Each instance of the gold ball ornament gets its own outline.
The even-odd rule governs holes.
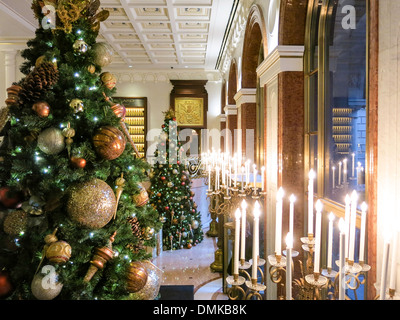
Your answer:
[[[39,300],[52,300],[58,296],[63,288],[63,284],[58,280],[58,274],[49,269],[49,272],[45,274],[41,273],[37,273],[33,278],[31,285],[31,291],[34,296]],[[44,266],[42,270],[47,267],[47,268],[50,266]]]
[[[131,293],[129,296],[130,299],[135,300],[154,300],[157,296],[159,292],[160,286],[161,286],[162,272],[159,268],[149,261],[145,260],[140,262],[144,265],[146,269],[148,275],[146,284],[142,289],[135,293]]]
[[[132,196],[134,202],[136,206],[141,207],[145,206],[149,201],[149,197],[148,193],[141,183],[140,185],[139,183],[139,194]]]
[[[153,237],[155,232],[154,228],[148,227],[142,229],[142,233],[145,240],[149,240]]]
[[[88,44],[83,40],[82,40],[79,39],[74,42],[73,47],[74,51],[78,53],[86,53],[88,50]]]
[[[111,73],[109,72],[105,72],[101,74],[100,78],[102,82],[105,87],[111,90],[114,88],[115,88],[117,80],[115,76]]]
[[[95,133],[93,138],[93,142],[96,152],[103,158],[107,160],[113,160],[117,158],[124,152],[126,143],[125,137],[121,131],[115,127],[111,126],[105,126],[99,128]]]
[[[27,227],[28,221],[28,214],[22,210],[16,210],[8,214],[3,223],[3,229],[5,233],[12,236],[16,236],[23,232],[25,232]]]
[[[105,226],[113,217],[116,205],[117,204],[115,195],[113,189],[104,181],[95,178],[82,183],[77,184],[70,188],[69,197],[67,204],[67,212],[72,221],[83,227],[94,229],[99,229]]]
[[[83,112],[84,108],[84,105],[82,100],[78,99],[74,99],[70,102],[69,106],[73,109],[74,113]]]
[[[88,69],[88,70],[91,74],[95,73],[96,69],[97,68],[93,65],[89,65],[87,69]]]
[[[137,292],[143,288],[146,284],[148,276],[147,270],[146,269],[144,265],[140,262],[132,262],[129,266],[128,270],[127,279],[127,291],[131,293],[133,293]]]
[[[70,245],[67,242],[63,241],[57,241],[50,244],[46,251],[46,258],[51,262],[57,264],[63,264],[67,262],[70,259],[72,250]]]
[[[106,43],[102,42],[99,42],[94,45],[93,45],[92,49],[94,52],[94,63],[100,67],[104,67],[108,65],[112,62],[113,52],[111,46]]]
[[[41,151],[49,155],[55,155],[59,153],[64,150],[65,146],[64,135],[63,137],[62,131],[56,128],[53,127],[51,128],[46,129],[40,133],[38,137],[38,141],[37,145]]]

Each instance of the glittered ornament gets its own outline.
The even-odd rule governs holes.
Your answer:
[[[199,222],[197,220],[193,220],[191,224],[191,225],[193,229],[197,229],[199,226]]]
[[[127,277],[127,291],[131,293],[133,293],[137,292],[143,288],[147,282],[148,274],[145,267],[141,262],[137,261],[135,262],[130,263],[128,270]]]
[[[113,189],[105,182],[99,179],[94,178],[85,182],[77,184],[70,188],[69,197],[67,204],[67,212],[72,221],[83,227],[94,229],[99,229],[105,226],[113,217],[116,204],[116,198]]]
[[[38,139],[38,146],[41,151],[49,155],[55,155],[59,153],[65,149],[65,144],[64,137],[61,130],[57,128],[52,127],[47,129],[46,129],[39,134]]]
[[[146,261],[141,261],[142,265],[144,265],[146,269],[148,275],[146,284],[142,289],[135,293],[130,293],[129,297],[134,300],[154,300],[157,296],[159,292],[161,284],[162,276],[163,271],[156,266],[148,260],[144,260]]]
[[[111,73],[109,72],[105,72],[101,74],[100,77],[102,83],[107,89],[111,90],[115,88],[117,80],[115,76]]]
[[[69,106],[73,109],[74,113],[83,112],[84,108],[84,105],[82,100],[80,99],[74,99],[70,102]]]
[[[87,43],[83,40],[79,39],[74,42],[73,47],[74,51],[78,53],[85,53],[87,52],[89,47]]]
[[[152,236],[153,238],[155,232],[154,228],[148,227],[142,229],[143,238],[146,240],[148,240],[152,239]]]
[[[96,152],[102,157],[107,160],[113,160],[119,157],[123,153],[125,149],[126,141],[123,134],[120,130],[115,127],[111,126],[105,126],[96,130],[95,134],[93,137],[93,142]]]
[[[3,229],[5,233],[12,236],[16,236],[23,232],[25,232],[27,227],[28,221],[28,214],[22,210],[17,210],[9,213],[5,219],[3,225]]]
[[[58,296],[63,288],[63,284],[59,280],[58,274],[49,269],[49,272],[44,274],[45,273],[37,273],[33,278],[31,285],[31,291],[34,296],[39,300],[52,300]],[[44,270],[48,266],[44,266],[42,270]]]
[[[112,62],[113,52],[113,51],[110,45],[106,43],[102,42],[99,42],[94,45],[93,45],[92,49],[94,53],[94,63],[99,66],[104,67],[108,65]]]
[[[44,101],[40,101],[33,104],[32,108],[36,113],[39,117],[45,118],[49,116],[50,112],[50,107],[48,103]]]

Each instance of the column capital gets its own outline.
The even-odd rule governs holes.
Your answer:
[[[303,71],[303,66],[304,46],[278,46],[273,50],[259,66],[256,71],[259,78],[260,76],[260,85],[263,86],[271,81],[275,77],[280,73],[290,71],[294,72]]]
[[[226,105],[224,109],[225,113],[226,116],[233,115],[237,115],[237,106],[235,105]]]
[[[243,88],[239,90],[234,97],[236,104],[238,108],[243,104],[248,103],[256,103],[256,88]]]

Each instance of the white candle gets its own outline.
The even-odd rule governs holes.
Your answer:
[[[257,201],[254,207],[253,213],[254,217],[253,230],[253,245],[252,266],[252,279],[257,279],[258,265],[258,254],[259,234],[259,220],[260,210],[258,201]]]
[[[247,160],[246,163],[246,185],[249,185],[250,173],[250,160]]]
[[[292,267],[291,269],[292,261],[292,255],[293,241],[293,237],[290,231],[287,235],[286,240],[286,300],[292,300]]]
[[[245,179],[244,178],[245,172],[245,168],[243,165],[241,168],[241,188],[242,192],[244,188],[244,183]]]
[[[215,190],[216,192],[219,188],[219,168],[217,165],[216,169],[215,178]]]
[[[349,239],[350,219],[350,209],[351,199],[349,195],[347,194],[345,198],[345,218],[344,223],[345,243],[345,258],[348,259]]]
[[[339,223],[340,234],[339,253],[339,300],[345,300],[345,287],[346,283],[345,274],[345,248],[346,244],[345,235],[346,235],[345,230],[345,223],[343,219],[344,218],[340,218]]]
[[[246,233],[246,227],[247,223],[246,218],[246,212],[247,204],[245,200],[243,200],[241,206],[242,210],[241,221],[241,254],[240,258],[244,263],[245,259],[245,251]]]
[[[296,200],[296,198],[293,193],[290,197],[290,204],[289,221],[289,231],[293,238],[294,232],[293,228],[294,222],[294,203]]]
[[[316,205],[316,231],[315,242],[314,263],[314,273],[320,273],[320,258],[321,238],[321,224],[322,206],[322,202],[319,200],[317,200]]]
[[[393,249],[392,247],[391,265],[389,283],[389,289],[396,290],[397,271],[397,267],[398,243],[398,236],[399,232],[395,232],[393,239],[393,245],[392,243]]]
[[[352,153],[352,176],[354,179],[355,173],[355,153]]]
[[[238,275],[239,273],[238,269],[239,253],[240,232],[240,223],[241,213],[239,207],[236,211],[235,216],[236,220],[235,221],[235,236],[234,255],[233,259],[234,265],[233,275]]]
[[[332,187],[334,190],[335,186],[335,167],[332,167]]]
[[[265,187],[264,182],[265,184],[264,180],[265,168],[264,165],[261,169],[261,179],[262,187],[262,191],[264,191]]]
[[[349,253],[348,251],[349,257],[348,256],[349,261],[354,261],[354,255],[355,243],[356,223],[356,211],[358,196],[355,190],[352,193],[351,197],[351,201],[350,222],[350,228],[349,249]]]
[[[339,164],[338,177],[338,185],[341,185],[341,179],[342,167],[342,163],[340,160]]]
[[[314,190],[313,192],[315,174],[313,170],[310,170],[309,175],[308,194],[308,233],[309,235],[313,235],[313,213],[314,207],[313,202],[313,198]]]
[[[365,241],[366,227],[366,214],[367,206],[365,202],[364,201],[361,205],[362,214],[361,217],[360,239],[359,256],[359,260],[360,262],[364,262]]]
[[[208,173],[208,190],[211,191],[211,169],[209,166]]]
[[[347,158],[346,158],[344,159],[343,160],[343,182],[346,183],[347,181],[347,170],[348,172],[347,168],[348,170],[347,165]]]
[[[257,174],[256,165],[253,165],[253,171],[254,169],[253,174],[253,185],[255,191],[256,189],[256,182]]]
[[[275,252],[276,256],[281,256],[281,249],[282,243],[281,245],[282,233],[282,209],[283,203],[282,199],[283,199],[284,192],[282,187],[280,187],[277,193],[276,200],[276,221],[275,242]]]
[[[329,215],[328,235],[328,249],[327,264],[327,268],[330,269],[332,268],[332,253],[333,235],[333,222],[335,217],[333,213],[331,211]]]
[[[390,244],[390,237],[386,236],[384,243],[384,247],[382,263],[381,277],[380,290],[380,300],[386,300],[386,285],[388,269],[389,260]]]

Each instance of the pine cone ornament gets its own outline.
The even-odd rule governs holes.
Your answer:
[[[129,224],[131,225],[132,233],[135,236],[139,239],[141,240],[143,239],[143,235],[141,229],[140,224],[137,218],[138,217],[129,217],[128,220]]]
[[[29,74],[26,77],[20,84],[22,88],[19,93],[19,102],[21,105],[27,103],[32,103],[37,101],[41,99],[42,95],[49,89],[58,81],[59,75],[58,70],[54,64],[50,62],[44,62],[36,68]]]

